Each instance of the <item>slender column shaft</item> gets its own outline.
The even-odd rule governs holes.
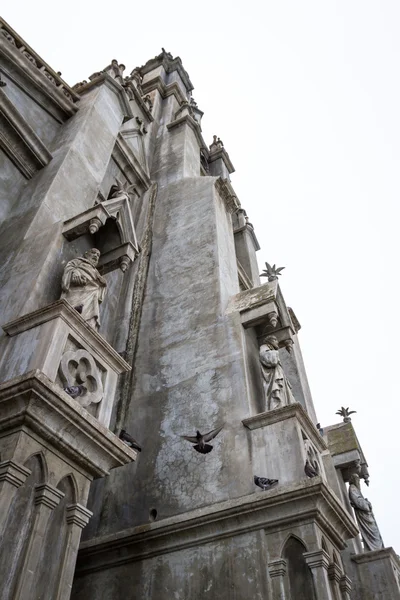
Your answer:
[[[328,573],[328,569],[330,561],[329,555],[323,550],[316,551],[304,553],[305,559],[313,574],[316,590],[317,600],[335,600],[332,595],[329,582]]]
[[[287,564],[285,560],[280,558],[270,562],[268,566],[272,589],[273,596],[273,600],[286,600],[287,598],[285,591],[285,584],[284,579],[287,569]]]
[[[11,460],[0,462],[0,535],[8,518],[9,510],[15,495],[19,487],[24,484],[31,471],[19,464]]]

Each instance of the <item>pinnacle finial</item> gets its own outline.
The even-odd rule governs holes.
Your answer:
[[[262,271],[264,272],[260,274],[260,277],[267,277],[269,282],[273,281],[278,279],[278,276],[280,276],[282,270],[286,267],[281,267],[277,268],[275,264],[271,266],[267,261],[265,264],[267,268]]]

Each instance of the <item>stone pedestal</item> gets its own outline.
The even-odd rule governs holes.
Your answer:
[[[353,580],[353,590],[352,599],[357,600],[400,600],[400,561],[393,548],[389,547],[384,549],[360,554],[352,556],[352,560],[356,567],[356,576]]]
[[[281,484],[291,483],[306,479],[304,468],[307,457],[318,462],[320,476],[326,481],[324,466],[321,456],[322,452],[326,451],[326,445],[305,411],[298,402],[275,410],[261,413],[252,417],[247,418],[242,421],[246,428],[250,430],[250,437],[253,450],[253,466],[255,474],[271,478],[278,479]]]
[[[129,371],[130,367],[96,330],[88,325],[76,310],[71,307],[65,300],[60,300],[43,308],[23,316],[2,326],[7,335],[2,339],[0,345],[4,357],[0,369],[0,381],[11,379],[35,369],[39,370],[61,389],[82,384],[85,388],[85,394],[75,400],[84,407],[104,425],[108,425],[110,421],[118,375],[124,371]]]

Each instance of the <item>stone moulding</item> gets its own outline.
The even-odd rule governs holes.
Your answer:
[[[147,191],[150,187],[152,183],[148,174],[144,169],[124,138],[124,132],[119,132],[112,155],[113,159],[120,167],[122,171],[127,177],[131,184],[135,183],[135,179],[139,180],[140,183],[143,188],[143,191]]]
[[[252,430],[267,426],[281,421],[286,419],[295,418],[297,419],[300,425],[309,438],[320,452],[323,452],[327,450],[327,446],[323,438],[319,433],[308,415],[300,403],[296,402],[277,409],[265,412],[246,418],[242,420],[243,425],[249,429]]]
[[[204,140],[201,134],[201,129],[199,125],[194,118],[187,114],[171,122],[166,125],[168,131],[183,125],[188,125],[193,131],[195,135],[200,148],[200,150],[204,150],[206,147]]]
[[[77,112],[78,108],[76,102],[80,99],[79,95],[66,84],[55,71],[36,54],[18,35],[4,20],[0,18],[0,54],[2,54],[29,78],[34,85],[62,110],[65,115],[71,116]],[[28,59],[26,54],[29,54],[32,60]]]
[[[116,80],[107,73],[103,72],[97,75],[86,84],[79,88],[79,93],[82,95],[94,88],[104,85],[114,92],[117,96],[124,116],[123,119],[123,123],[130,120],[134,117],[128,98],[124,89]]]
[[[224,147],[223,147],[209,153],[208,162],[209,163],[211,163],[219,159],[221,159],[224,163],[229,173],[230,174],[231,174],[236,171],[230,159],[229,155],[225,149]]]
[[[192,547],[262,529],[269,532],[280,530],[303,522],[315,521],[342,550],[345,546],[344,540],[354,537],[358,531],[352,519],[333,494],[319,477],[304,483],[279,487],[261,494],[254,494],[212,505],[160,521],[139,526],[123,532],[88,541],[81,544],[76,573],[77,577],[92,572]]]
[[[40,169],[47,165],[53,157],[45,146],[6,95],[0,87],[0,146],[11,160],[25,177],[29,180]]]
[[[229,213],[233,214],[235,212],[241,207],[240,202],[230,182],[226,179],[220,177],[215,180],[215,187],[224,202]]]
[[[75,311],[66,300],[62,299],[35,311],[22,316],[1,326],[10,338],[58,317],[62,319],[77,335],[84,336],[86,344],[96,352],[102,355],[111,367],[119,373],[131,370],[130,366],[106,341],[95,329],[88,325],[76,310]]]
[[[140,67],[140,74],[143,76],[161,66],[162,66],[167,74],[177,71],[188,92],[194,90],[194,88],[186,71],[183,67],[180,57],[171,58],[164,52],[154,58],[149,60],[144,66]],[[144,88],[147,82],[141,85]]]
[[[108,474],[111,469],[130,463],[136,459],[137,453],[126,445],[106,427],[101,424],[75,401],[65,394],[42,373],[35,370],[0,385],[0,436],[23,429],[26,434],[40,437],[42,444],[46,443],[54,446],[83,470],[90,478],[102,477]]]
[[[351,555],[351,560],[358,564],[362,564],[376,561],[384,559],[388,559],[393,562],[398,569],[400,569],[400,560],[396,553],[392,547],[388,547],[382,549],[363,553],[355,555]]]
[[[142,84],[143,93],[146,94],[150,93],[155,90],[159,92],[162,98],[164,99],[172,95],[175,97],[179,104],[188,100],[178,83],[174,82],[170,84],[165,84],[161,76],[158,76]]]

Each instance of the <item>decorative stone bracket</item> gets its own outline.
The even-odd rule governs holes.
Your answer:
[[[130,367],[94,328],[90,327],[76,310],[74,310],[66,300],[60,300],[43,308],[23,316],[3,326],[4,331],[13,339],[6,340],[8,361],[4,361],[0,373],[0,381],[6,381],[35,369],[40,371],[63,390],[71,386],[82,386],[84,393],[74,400],[88,410],[103,424],[109,426],[116,387],[119,374],[125,371],[129,371]],[[26,351],[29,347],[29,357],[23,365],[20,358]]]
[[[260,286],[243,291],[232,297],[226,313],[239,312],[243,328],[256,327],[258,337],[261,338],[271,334],[275,335],[279,342],[281,347],[285,347],[290,352],[293,342],[293,337],[297,332],[297,328],[294,323],[288,308],[285,303],[277,281],[272,281]]]
[[[130,207],[129,199],[127,194],[123,193],[115,197],[100,203],[68,220],[64,222],[63,234],[66,239],[70,241],[75,239],[87,233],[94,234],[104,225],[108,219],[113,219],[116,223],[119,232],[121,245],[114,248],[102,255],[99,264],[99,271],[103,274],[107,273],[119,267],[124,273],[139,252],[139,248]]]

